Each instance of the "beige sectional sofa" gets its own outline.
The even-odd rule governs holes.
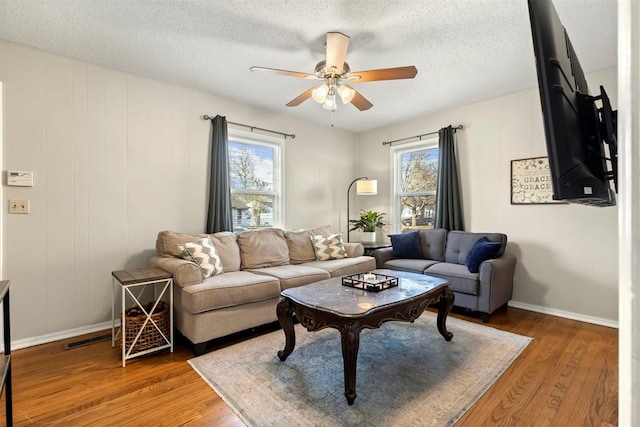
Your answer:
[[[177,330],[194,344],[195,354],[203,354],[208,341],[247,329],[276,321],[276,307],[283,289],[299,286],[334,277],[371,271],[376,268],[375,258],[363,255],[364,249],[360,243],[344,243],[345,258],[318,261],[310,237],[330,234],[330,227],[321,227],[314,229],[289,231],[273,228],[239,233],[225,232],[210,234],[193,234],[162,231],[158,234],[156,245],[157,255],[151,258],[150,265],[172,273],[174,281],[174,317]],[[201,269],[196,263],[182,258],[183,252],[180,246],[206,237],[210,238],[222,264],[222,273],[205,278]]]

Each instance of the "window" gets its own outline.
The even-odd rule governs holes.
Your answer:
[[[393,205],[395,232],[402,231],[408,229],[434,229],[439,150],[437,137],[428,141],[424,141],[394,150],[394,163],[395,187]]]
[[[274,138],[229,129],[228,145],[229,151],[229,165],[232,211],[234,231],[242,231],[276,226],[280,226],[283,222],[281,189],[283,156],[281,140]]]

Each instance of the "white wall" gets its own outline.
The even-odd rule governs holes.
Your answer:
[[[390,213],[390,148],[381,143],[437,130],[445,126],[462,124],[465,128],[457,133],[457,143],[465,224],[467,231],[506,233],[509,240],[508,251],[518,258],[513,299],[519,302],[600,319],[608,323],[617,322],[617,208],[596,208],[573,204],[551,205],[510,205],[510,160],[546,156],[546,151],[539,96],[537,88],[398,123],[358,135],[358,174],[380,179],[376,197],[357,198],[357,208],[374,209]],[[615,68],[588,75],[590,88],[595,92],[600,84],[604,85],[615,108],[617,104],[617,76]]]
[[[157,232],[166,229],[188,232],[202,232],[205,226],[207,203],[207,171],[210,122],[200,120],[202,114],[222,114],[232,121],[296,134],[296,138],[285,141],[285,226],[292,228],[329,224],[336,230],[343,225],[342,214],[345,208],[343,190],[350,182],[355,165],[355,137],[352,133],[312,124],[298,118],[258,109],[199,92],[100,67],[0,40],[0,79],[4,84],[4,152],[2,169],[34,171],[34,187],[5,187],[5,197],[31,200],[30,215],[4,215],[5,246],[2,255],[5,264],[4,277],[12,282],[12,339],[17,340],[43,336],[110,320],[111,288],[110,271],[144,265],[153,253]]]
[[[378,179],[378,196],[352,197],[351,211],[368,208],[390,212],[390,173],[389,148],[381,142],[426,132],[451,124],[463,124],[466,128],[457,135],[467,230],[505,232],[510,238],[509,251],[518,256],[514,301],[617,321],[617,208],[600,209],[574,205],[512,206],[509,202],[509,160],[545,155],[541,115],[537,91],[533,89],[416,119],[357,135],[344,131],[316,125],[284,114],[258,109],[203,93],[84,63],[0,40],[0,81],[4,81],[4,152],[2,168],[35,171],[34,188],[5,187],[5,198],[31,199],[31,215],[4,215],[4,277],[12,281],[13,339],[20,340],[100,323],[110,319],[110,271],[144,265],[152,253],[158,230],[202,231],[205,221],[209,123],[199,119],[203,113],[226,115],[229,120],[297,134],[297,138],[285,142],[285,226],[292,228],[329,224],[336,230],[345,230],[345,190],[354,177],[364,175]],[[616,71],[607,70],[589,76],[592,87],[604,84],[616,106]]]

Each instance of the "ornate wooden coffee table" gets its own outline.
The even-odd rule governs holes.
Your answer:
[[[350,406],[356,400],[356,369],[360,331],[365,328],[375,329],[380,327],[382,323],[389,321],[399,321],[412,322],[421,315],[428,305],[436,303],[438,307],[437,324],[438,331],[449,342],[454,335],[446,330],[446,318],[454,302],[454,296],[446,280],[425,275],[389,270],[375,270],[376,273],[398,277],[399,281],[398,286],[378,292],[372,292],[341,285],[341,278],[334,278],[299,287],[287,289],[281,292],[282,298],[277,307],[277,317],[285,333],[286,341],[284,350],[278,352],[278,357],[283,361],[291,354],[295,346],[294,313],[301,324],[309,331],[315,331],[329,327],[338,329],[341,334],[346,399]]]

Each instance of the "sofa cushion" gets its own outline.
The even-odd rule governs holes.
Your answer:
[[[308,231],[304,230],[300,231],[285,231],[284,236],[287,242],[287,246],[289,249],[289,262],[292,264],[303,264],[301,263],[312,261],[316,259],[316,254],[311,243],[311,236]]]
[[[393,234],[389,236],[391,241],[393,254],[394,258],[417,259],[422,259],[423,255],[420,242],[420,231],[416,230],[416,231],[398,234]]]
[[[450,289],[453,291],[477,296],[479,292],[479,275],[476,273],[471,273],[465,265],[450,263],[436,263],[427,269],[424,274],[442,278],[450,282]]]
[[[293,230],[284,232],[285,239],[288,245],[290,264],[301,264],[307,262],[314,261],[316,258],[314,249],[310,237],[314,235],[323,235],[330,234],[331,230],[330,226],[324,226],[312,229]]]
[[[322,269],[330,273],[331,277],[338,277],[346,275],[366,272],[374,270],[376,267],[376,263],[374,258],[369,256],[359,256],[354,258],[347,258],[324,261],[315,261],[303,264],[306,266]]]
[[[285,265],[289,265],[289,253],[283,230],[275,228],[267,228],[267,229],[243,232],[237,235],[237,240],[240,251],[241,263],[242,270]]]
[[[317,261],[323,261],[346,258],[348,257],[343,243],[341,234],[330,234],[326,235],[314,235],[310,237],[313,245]]]
[[[324,235],[331,234],[331,226],[329,225],[324,225],[326,226],[322,226],[314,228],[307,230],[309,231],[311,235]]]
[[[182,245],[207,236],[206,234],[177,233],[172,231],[162,231],[157,234],[156,246],[157,254],[161,256],[169,255],[180,258],[182,251],[178,247],[178,245]]]
[[[201,283],[183,288],[181,298],[182,308],[191,313],[199,313],[211,310],[256,302],[278,297],[280,293],[280,286],[278,280],[272,276],[259,275],[244,271],[226,272],[220,275],[210,277]]]
[[[240,250],[237,241],[237,235],[232,232],[217,232],[219,233],[210,234],[209,236],[217,250],[221,260],[225,272],[239,271],[241,264]]]
[[[321,269],[302,265],[288,265],[286,266],[269,267],[259,269],[249,270],[253,273],[271,276],[279,279],[280,285],[282,290],[303,285],[330,278],[330,274],[326,271]]]
[[[426,259],[441,261],[445,261],[445,246],[447,238],[447,229],[438,229],[420,230],[420,239],[423,256]]]
[[[386,268],[394,270],[404,271],[423,274],[427,268],[440,261],[429,260],[423,259],[392,259],[387,261],[383,264],[381,268]]]
[[[477,240],[482,237],[486,237],[488,241],[501,243],[501,247],[495,258],[500,257],[504,252],[507,242],[507,235],[500,233],[477,233],[458,231],[451,231],[447,233],[447,239],[445,257],[445,261],[451,263],[466,265],[466,260],[469,252]]]
[[[310,233],[305,230],[301,231],[286,231],[284,234],[289,252],[290,264],[299,264],[315,260],[315,252],[310,237]]]
[[[484,236],[478,239],[469,252],[466,261],[466,266],[471,273],[477,273],[482,262],[494,258],[501,248],[501,244],[496,242],[489,242],[487,238]]]
[[[209,237],[205,237],[194,241],[183,244],[179,244],[178,247],[181,251],[181,257],[196,264],[201,271],[203,278],[207,278],[213,275],[221,274],[223,271],[223,266],[221,260],[213,243]]]

